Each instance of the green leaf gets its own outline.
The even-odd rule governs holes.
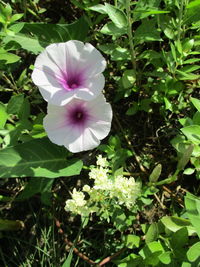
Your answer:
[[[27,120],[30,115],[30,103],[27,97],[25,97],[23,102],[21,108],[18,113],[19,118],[22,120]]]
[[[113,22],[108,22],[110,23],[105,24],[101,30],[100,31],[101,33],[114,36],[118,37],[126,33],[126,28],[120,28],[116,26]]]
[[[187,193],[187,195],[185,197],[185,203],[187,214],[191,222],[191,223],[194,227],[200,239],[200,236],[200,203],[200,199],[193,195],[189,193]]]
[[[193,24],[199,21],[200,5],[200,4],[199,0],[195,0],[188,3],[188,5],[186,7],[186,11],[184,17],[184,22],[182,23],[187,24]]]
[[[17,196],[16,200],[24,200],[29,198],[38,193],[40,193],[42,194],[49,191],[51,188],[54,181],[54,179],[51,179],[39,177],[34,177],[30,179],[27,185],[26,185],[24,190]]]
[[[161,221],[166,228],[173,232],[175,232],[184,227],[187,227],[188,233],[190,235],[195,234],[193,233],[197,233],[196,232],[194,228],[191,224],[190,221],[179,217],[173,216],[164,216],[161,220]]]
[[[115,44],[112,44],[108,43],[110,44],[100,45],[99,44],[99,49],[103,51],[104,53],[109,55],[111,56],[111,60],[117,61],[121,61],[123,60],[127,61],[131,59],[129,50],[127,48],[123,48]]]
[[[186,8],[190,9],[188,8],[193,8],[199,6],[200,6],[200,0],[196,0],[192,1],[189,3],[188,4],[186,7]]]
[[[150,173],[149,181],[152,182],[157,182],[157,181],[159,178],[161,174],[162,169],[162,165],[160,164],[158,164],[153,170],[151,174]]]
[[[6,111],[6,108],[4,104],[0,102],[0,129],[4,129],[4,127],[8,117],[8,115]]]
[[[132,249],[132,248],[137,247],[138,249],[140,242],[140,238],[139,236],[128,234],[130,235],[125,236],[125,246]]]
[[[176,70],[177,75],[178,73],[177,77],[178,79],[183,80],[196,80],[200,78],[200,75],[197,75],[192,73],[188,73],[178,70]]]
[[[162,41],[162,38],[160,36],[160,32],[156,27],[156,20],[153,19],[149,20],[145,20],[147,19],[143,20],[141,25],[137,28],[135,32],[134,39],[136,39],[136,42],[139,43],[154,41]]]
[[[193,151],[194,147],[195,146],[191,145],[184,151],[184,154],[183,154],[178,162],[177,169],[179,170],[183,170],[189,161],[191,156],[192,156]]]
[[[195,171],[195,169],[193,168],[188,168],[184,170],[183,174],[188,175],[190,175],[194,173]]]
[[[58,24],[36,23],[24,23],[24,27],[22,28],[21,32],[16,34],[12,37],[8,36],[3,39],[4,43],[7,43],[11,41],[14,41],[21,45],[22,48],[36,54],[44,50],[43,49],[47,46],[52,43],[61,42],[65,42],[69,40],[79,40],[84,41],[86,37],[88,30],[88,24],[84,16],[75,22],[71,24]]]
[[[198,111],[200,112],[200,100],[196,98],[191,97],[190,99],[193,104]]]
[[[136,76],[134,70],[132,69],[128,69],[124,71],[122,78],[122,83],[125,89],[128,88],[133,87],[136,80]]]
[[[195,124],[200,125],[200,113],[198,110],[194,115],[192,119],[194,125]]]
[[[139,107],[138,103],[137,103],[133,101],[132,104],[132,106],[126,111],[126,115],[132,115],[136,114],[139,109]]]
[[[195,243],[192,247],[191,246],[187,252],[187,257],[190,262],[194,262],[199,258],[200,261],[200,242]]]
[[[3,61],[4,64],[11,64],[16,62],[20,60],[20,57],[12,53],[10,53],[3,49],[0,49],[0,61]]]
[[[187,138],[195,144],[200,144],[200,125],[191,125],[180,129]]]
[[[24,16],[23,12],[22,14],[18,13],[19,14],[14,14],[11,18],[9,22],[12,23],[22,18]]]
[[[193,48],[194,44],[194,39],[187,39],[185,40],[184,41],[182,45],[183,51],[183,52],[187,53]]]
[[[115,25],[119,28],[126,28],[127,26],[127,20],[126,16],[123,11],[114,6],[107,3],[105,3],[106,10],[106,14],[107,13],[109,17]]]
[[[7,108],[7,112],[8,114],[12,114],[19,115],[20,112],[24,101],[24,94],[18,94],[20,95],[16,95],[12,96],[8,103]]]
[[[117,264],[117,267],[131,267],[142,266],[140,265],[144,262],[143,261],[142,257],[137,255],[133,253],[130,254],[126,257],[119,260],[113,260],[114,263]]]
[[[178,230],[174,233],[173,233],[170,243],[173,249],[174,250],[178,250],[178,249],[183,247],[187,244],[188,240],[188,232],[186,227],[184,227]]]
[[[154,241],[158,238],[159,232],[157,223],[152,223],[149,228],[146,234],[145,240],[146,244],[147,244]]]
[[[164,250],[160,242],[153,241],[153,242],[148,243],[144,248],[139,251],[139,253],[143,258],[144,259],[146,264],[155,266],[159,263],[159,259],[158,256],[164,252]]]
[[[166,264],[166,265],[171,263],[171,257],[173,256],[171,252],[170,251],[166,251],[168,252],[165,252],[158,256],[160,261],[162,262],[160,263]]]
[[[69,154],[64,147],[57,146],[51,142],[46,138],[33,140],[13,147],[6,148],[0,151],[0,178],[21,177],[41,177],[54,178],[64,176],[68,176],[77,175],[80,173],[82,166],[82,161],[78,160],[69,160],[65,157]]]
[[[101,4],[100,4],[87,8],[90,10],[92,10],[102,14],[107,14],[106,6]]]

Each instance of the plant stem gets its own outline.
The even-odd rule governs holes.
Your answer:
[[[182,28],[182,24],[183,12],[183,0],[181,0],[179,12],[178,25],[178,38],[177,36],[178,40],[179,42],[180,40],[182,30],[181,26]]]
[[[126,0],[126,11],[128,23],[127,34],[128,34],[130,50],[131,50],[131,59],[133,67],[135,73],[136,75],[136,56],[135,49],[133,43],[132,25],[131,13],[130,4],[130,0]]]

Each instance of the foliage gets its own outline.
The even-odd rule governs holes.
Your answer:
[[[199,266],[200,260],[200,189],[199,185],[200,173],[200,69],[199,60],[200,48],[199,21],[200,2],[195,0],[141,0],[137,1],[123,0],[108,1],[92,0],[77,1],[3,0],[0,3],[0,176],[0,199],[1,203],[0,238],[4,245],[0,250],[2,266],[81,266],[98,265],[125,267],[144,266]],[[104,92],[113,109],[112,129],[109,137],[102,142],[97,149],[75,155],[65,149],[50,142],[43,127],[43,119],[46,113],[46,104],[31,79],[35,57],[50,44],[69,40],[79,40],[90,43],[102,52],[107,62],[107,67],[104,73],[106,80]],[[73,212],[67,205],[72,199],[75,205]],[[134,180],[138,186],[137,190],[131,190],[131,184]],[[107,165],[101,165],[105,163],[99,154],[107,158]],[[84,217],[86,208],[90,211]],[[99,160],[96,167],[96,156]]]

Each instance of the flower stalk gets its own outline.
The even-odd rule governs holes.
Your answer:
[[[126,10],[128,25],[127,32],[129,40],[129,44],[131,52],[131,57],[132,65],[135,73],[136,75],[136,55],[134,46],[133,42],[132,25],[131,11],[130,6],[130,0],[126,0]]]

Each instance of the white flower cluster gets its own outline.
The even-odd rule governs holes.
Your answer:
[[[72,199],[66,201],[65,209],[75,214],[79,214],[82,216],[87,216],[91,213],[100,211],[105,203],[111,202],[125,207],[130,210],[135,204],[135,202],[140,193],[140,184],[135,181],[133,177],[127,178],[122,175],[119,175],[113,178],[109,174],[110,170],[108,166],[109,166],[108,160],[100,155],[97,158],[97,166],[91,169],[89,174],[89,178],[94,180],[94,186],[84,185],[82,192],[77,192],[74,188],[72,195]],[[83,192],[85,192],[90,196],[86,201],[85,197],[86,196]]]

